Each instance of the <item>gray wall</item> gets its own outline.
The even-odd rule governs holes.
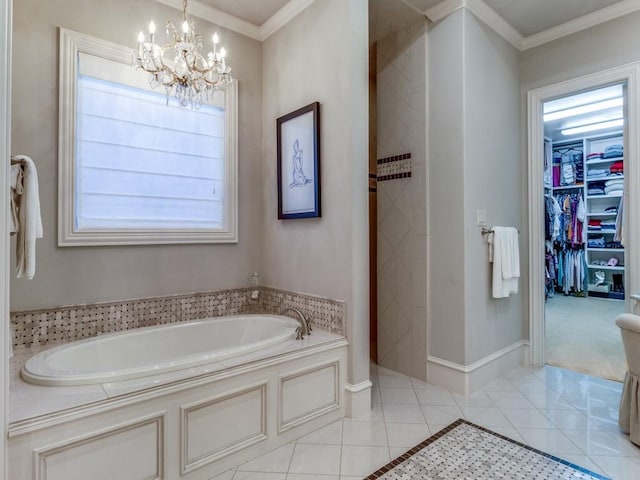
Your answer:
[[[461,364],[465,363],[465,312],[464,291],[465,287],[464,196],[464,157],[463,34],[463,9],[430,26],[428,39],[429,135],[429,180],[427,189],[429,209],[428,241],[429,255],[429,330],[427,334],[430,355]]]
[[[36,162],[39,176],[44,238],[37,241],[36,274],[33,280],[14,279],[12,262],[11,309],[16,310],[228,288],[249,285],[248,278],[252,270],[262,271],[260,251],[262,212],[256,206],[261,202],[261,150],[262,46],[259,42],[196,19],[198,31],[204,34],[218,30],[228,51],[234,75],[239,82],[239,243],[228,245],[190,245],[57,248],[57,204],[58,26],[95,36],[124,45],[135,46],[137,32],[145,27],[151,18],[160,26],[169,18],[178,23],[181,13],[151,0],[125,2],[118,0],[61,0],[53,1],[21,0],[14,3],[12,149],[14,154],[28,154]]]
[[[522,52],[520,67],[521,86],[526,98],[526,91],[583,75],[635,62],[640,60],[640,28],[640,11],[638,11],[540,46]]]
[[[520,139],[521,131],[519,101],[519,51],[465,9],[465,54],[464,95],[465,99],[464,134],[465,159],[464,172],[465,287],[466,327],[466,366],[526,337],[528,333],[525,310],[527,290],[523,281],[527,276],[527,256],[520,255],[521,278],[518,293],[503,299],[492,299],[491,265],[488,261],[488,249],[486,238],[480,234],[476,216],[477,209],[488,210],[488,226],[499,225],[516,227],[522,232],[527,220],[520,213],[524,202],[522,182],[526,169],[524,157],[520,155]],[[520,246],[526,239],[520,234]]]
[[[368,231],[367,226],[368,178],[368,77],[367,0],[318,0],[263,43],[263,196],[262,213],[264,221],[263,261],[266,285],[341,299],[347,301],[347,336],[350,342],[349,381],[356,384],[369,378],[368,349]],[[277,220],[276,148],[276,118],[316,101],[320,101],[322,218]]]
[[[488,247],[476,224],[476,209],[488,210],[488,224],[522,227],[522,175],[524,171],[520,145],[519,68],[518,51],[478,20],[466,9],[461,9],[431,27],[429,38],[429,194],[430,310],[429,355],[463,365],[468,365],[526,337],[526,323],[524,316],[526,291],[521,280],[519,293],[506,299],[493,300],[491,294],[491,266],[488,261]],[[526,257],[521,257],[521,274],[526,278]]]

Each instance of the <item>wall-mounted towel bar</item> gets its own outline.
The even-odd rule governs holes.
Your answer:
[[[494,232],[493,227],[489,229],[485,227],[482,227],[481,230],[481,234],[483,235],[487,235]],[[519,229],[518,228],[518,233],[520,233]]]

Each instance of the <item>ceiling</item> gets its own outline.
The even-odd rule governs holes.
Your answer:
[[[261,26],[284,6],[290,0],[197,0],[203,4],[215,8],[238,18],[244,20],[257,26]]]
[[[629,0],[458,0],[461,5],[482,2],[500,16],[524,38],[532,36],[618,3],[628,3]],[[442,0],[370,0],[371,36],[382,39],[382,32],[392,33],[402,29],[415,13],[428,14],[430,9],[446,2]],[[286,10],[301,10],[314,0],[192,0],[192,2],[216,9],[258,27],[262,26],[284,8]]]

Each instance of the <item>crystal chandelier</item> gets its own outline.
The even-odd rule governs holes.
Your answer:
[[[149,73],[149,82],[152,88],[164,87],[168,98],[172,92],[182,107],[198,108],[217,90],[223,89],[232,82],[231,69],[226,63],[226,52],[224,47],[218,47],[219,39],[217,33],[212,36],[213,50],[207,53],[206,57],[200,52],[202,48],[202,37],[196,33],[194,23],[187,20],[187,0],[183,0],[183,19],[180,33],[171,21],[166,21],[166,32],[168,37],[173,37],[162,47],[155,43],[156,26],[152,20],[149,24],[149,41],[142,30],[138,35],[138,46],[133,57],[133,65],[137,68]]]

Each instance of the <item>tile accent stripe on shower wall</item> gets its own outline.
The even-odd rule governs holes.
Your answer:
[[[30,311],[12,312],[10,316],[13,346],[17,348],[68,342],[114,332],[148,326],[175,323],[211,317],[249,313],[279,313],[283,307],[296,307],[305,314],[312,325],[342,335],[345,331],[345,303],[340,301],[265,287],[258,287],[261,298],[257,301],[251,300],[250,295],[254,288],[247,288],[120,301],[114,302],[58,307]]]
[[[377,160],[377,181],[379,182],[396,179],[411,177],[412,164],[411,159],[411,153],[407,153],[405,154],[383,158]]]

